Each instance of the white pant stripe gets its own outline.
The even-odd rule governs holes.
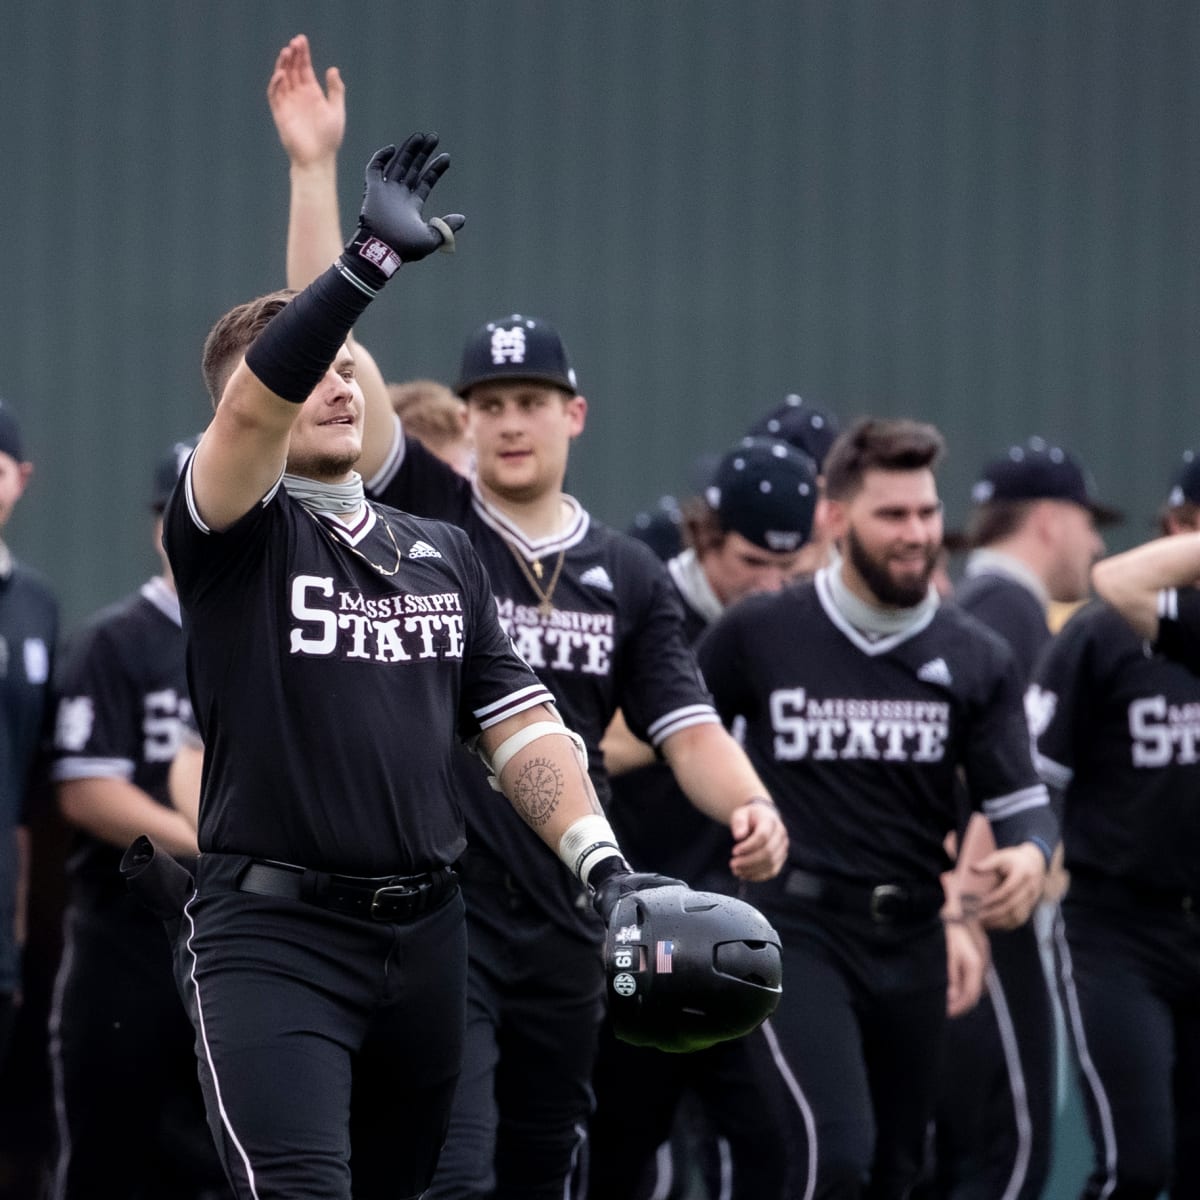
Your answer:
[[[816,1125],[813,1112],[783,1053],[773,1029],[772,1022],[768,1019],[762,1026],[773,1060],[800,1112],[804,1123],[808,1142],[808,1155],[806,1188],[802,1200],[812,1200],[816,1186],[818,1154]]]

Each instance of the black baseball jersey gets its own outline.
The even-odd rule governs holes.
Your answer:
[[[42,749],[50,705],[49,694],[53,655],[58,633],[58,605],[49,587],[39,575],[11,558],[0,545],[8,569],[0,568],[0,994],[11,993],[17,985],[18,957],[12,934],[17,875],[16,827],[28,819],[28,805],[35,788],[35,769],[41,778]]]
[[[1155,648],[1173,660],[1181,663],[1200,675],[1200,590],[1191,588],[1161,590],[1158,597],[1159,632]]]
[[[1010,647],[1016,659],[1019,676],[1024,684],[1031,678],[1038,657],[1052,637],[1043,604],[1033,592],[1016,579],[1000,572],[985,569],[967,575],[956,588],[954,602],[1000,635]]]
[[[188,672],[197,721],[206,749],[199,836],[200,850],[252,855],[347,874],[416,873],[456,860],[465,845],[453,774],[453,746],[512,715],[553,699],[517,655],[500,625],[484,569],[460,530],[368,504],[353,526],[308,511],[279,486],[223,533],[210,531],[194,506],[190,463],[166,513],[167,544],[189,633]],[[471,767],[482,782],[483,766],[474,759]],[[493,804],[507,808],[507,801],[492,793]]]
[[[633,731],[656,748],[672,733],[693,724],[718,721],[683,630],[679,598],[661,562],[644,544],[593,521],[583,508],[571,500],[573,519],[554,537],[534,544],[480,495],[477,489],[418,443],[398,436],[391,459],[370,483],[372,492],[391,505],[450,521],[464,529],[486,567],[496,595],[500,618],[522,656],[552,693],[566,724],[580,734],[588,748],[591,777],[603,804],[610,794],[599,743],[618,706]],[[500,857],[528,888],[531,898],[567,927],[593,937],[598,926],[580,900],[580,889],[552,852],[472,773],[460,771],[470,842]],[[557,574],[550,613],[539,612],[539,598],[525,573],[541,562],[543,590]],[[515,561],[514,552],[524,556],[524,569]]]
[[[1026,702],[1035,735],[1038,767],[1047,783],[1064,794],[1064,865],[1120,878],[1137,886],[1200,891],[1200,678],[1182,665],[1151,653],[1118,613],[1097,601],[1073,616],[1042,660]]]
[[[189,707],[179,603],[174,591],[157,576],[129,596],[96,614],[68,640],[55,684],[56,698],[53,777],[56,782],[94,778],[110,778],[129,782],[166,807],[170,804],[167,783],[170,764],[179,746],[180,724]],[[118,870],[121,850],[77,830],[67,866],[73,877],[73,899],[94,908],[126,891]]]
[[[698,645],[699,660],[724,720],[745,719],[745,745],[788,825],[791,863],[806,870],[874,883],[884,880],[931,881],[950,865],[943,847],[943,836],[956,825],[955,776],[961,766],[974,803],[989,818],[1000,846],[1037,838],[1048,853],[1057,832],[1045,789],[1034,772],[1019,683],[1011,652],[993,632],[953,606],[938,606],[927,622],[906,633],[871,640],[849,624],[832,603],[826,569],[810,583],[742,601],[711,626]]]
[[[730,892],[737,883],[728,868],[732,842],[729,830],[701,812],[687,800],[668,765],[660,761],[614,776],[611,781],[612,802],[610,816],[622,848],[635,869],[656,871],[682,878],[699,890]],[[695,643],[710,623],[690,600],[688,588],[692,573],[681,564],[695,553],[689,549],[667,563],[668,571],[679,593],[684,615],[684,630],[690,645]]]

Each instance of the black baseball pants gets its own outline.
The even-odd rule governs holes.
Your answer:
[[[669,1138],[684,1094],[690,1092],[700,1100],[707,1130],[728,1143],[729,1200],[772,1200],[782,1195],[787,1159],[782,1113],[771,1103],[777,1088],[764,1085],[770,1060],[762,1031],[689,1054],[671,1054],[619,1041],[606,1024],[602,1033],[595,1075],[596,1109],[590,1126],[588,1200],[629,1200],[633,1187],[654,1160],[659,1146]]]
[[[1063,904],[1060,934],[1061,989],[1066,1025],[1076,1053],[1095,1156],[1093,1168],[1082,1195],[1089,1200],[1153,1200],[1165,1191],[1175,1200],[1200,1196],[1200,917],[1148,907],[1131,898],[1123,904],[1092,904],[1075,895],[1075,883]]]
[[[248,860],[235,856],[202,855],[199,864],[197,893],[187,904],[176,945],[176,975],[195,1028],[195,1044],[209,1122],[237,1200],[408,1200],[421,1194],[431,1178],[444,1136],[461,1059],[465,985],[465,940],[462,899],[456,890],[443,906],[402,925],[337,914],[301,901],[231,891]]]
[[[593,1098],[591,1083],[598,1031],[604,1010],[603,964],[599,946],[567,933],[540,912],[502,872],[480,867],[480,855],[468,855],[463,864],[469,947],[467,1026],[462,1076],[456,1093],[446,1146],[425,1200],[568,1200],[577,1194],[572,1179],[584,1145]]]
[[[54,1200],[97,1197],[138,1200],[169,1195],[183,1199],[222,1185],[222,1172],[204,1118],[202,1098],[196,1079],[193,1035],[172,976],[171,946],[160,922],[131,895],[124,894],[88,904],[76,903],[66,910],[64,940],[50,1016],[50,1054],[57,1138],[49,1195]]]
[[[1049,1173],[1053,1135],[1056,1054],[1054,1012],[1035,925],[1031,921],[1012,931],[994,931],[989,935],[992,957],[983,998],[973,1010],[949,1023],[944,1075],[939,1097],[934,1144],[933,1180],[927,1194],[952,1200],[1039,1200]]]
[[[787,1200],[904,1200],[921,1170],[926,1128],[934,1110],[944,1034],[947,974],[944,930],[937,916],[917,922],[880,924],[865,916],[830,912],[808,901],[775,895],[756,901],[783,939],[784,985],[782,1003],[764,1027],[777,1074],[789,1100],[788,1145],[792,1155]]]

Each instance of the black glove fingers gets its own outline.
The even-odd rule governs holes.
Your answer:
[[[405,186],[415,194],[430,157],[438,144],[438,135],[434,133],[423,134],[423,139],[405,173],[404,180]]]
[[[421,154],[426,135],[420,132],[409,135],[389,164],[384,177],[390,182],[399,182],[409,187],[408,177],[414,160]]]
[[[426,165],[420,175],[413,190],[417,199],[422,202],[426,199],[435,184],[450,164],[449,154],[441,153]]]

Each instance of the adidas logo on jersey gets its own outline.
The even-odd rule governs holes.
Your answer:
[[[408,557],[412,559],[429,558],[441,558],[441,553],[428,543],[422,540],[418,540],[411,547],[408,553]]]
[[[598,565],[587,569],[580,577],[580,583],[612,592],[615,588],[612,581],[604,567]]]
[[[926,663],[917,670],[917,678],[924,681],[941,685],[948,686],[952,683],[952,677],[949,669],[944,659],[940,657]]]

